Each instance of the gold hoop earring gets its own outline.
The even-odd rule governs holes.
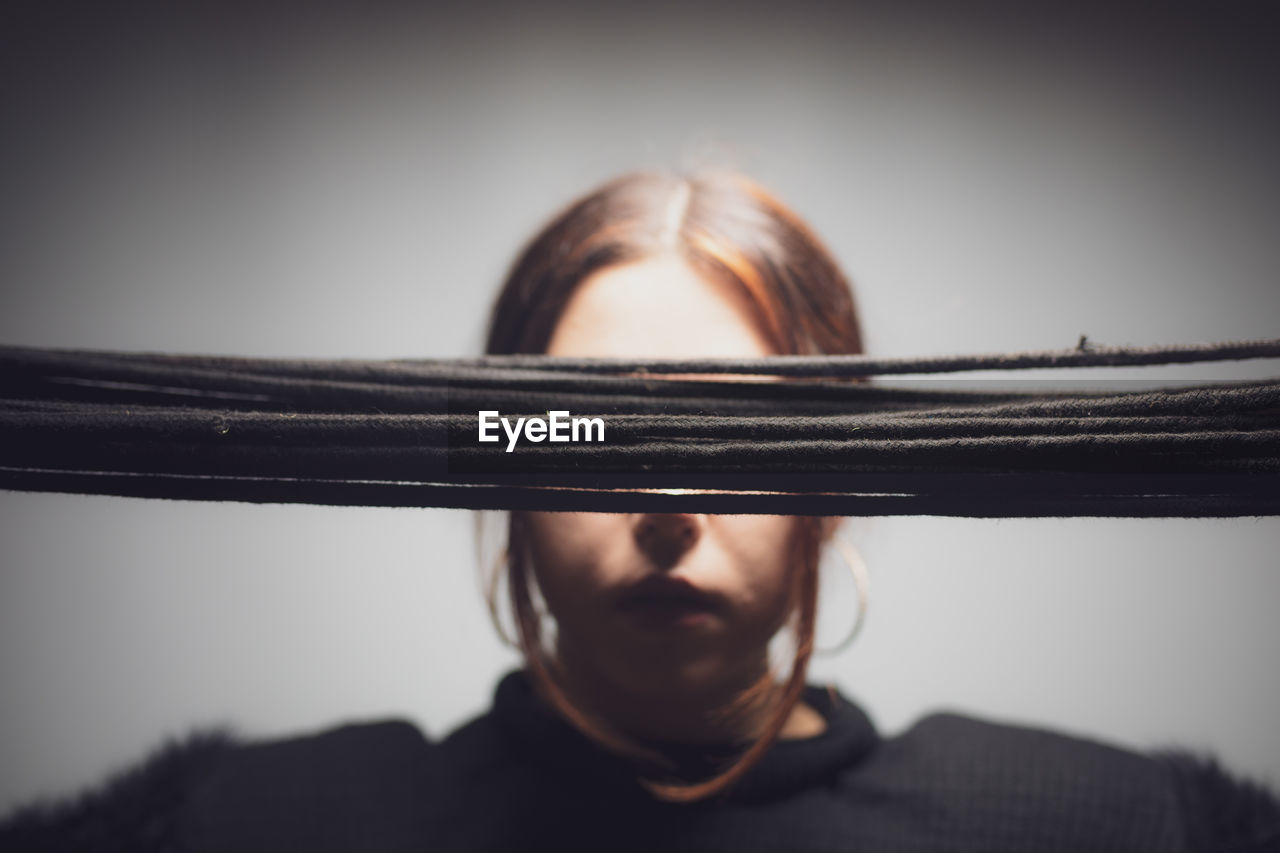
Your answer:
[[[829,649],[815,650],[815,654],[830,655],[837,654],[845,649],[856,639],[864,624],[869,598],[869,577],[866,565],[858,551],[849,543],[837,534],[831,537],[831,546],[846,564],[853,578],[858,600],[855,622],[846,636],[835,646]]]

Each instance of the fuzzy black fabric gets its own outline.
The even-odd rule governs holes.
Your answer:
[[[1280,801],[1263,786],[1250,780],[1234,777],[1213,757],[1184,751],[1170,750],[1156,756],[1173,770],[1192,849],[1208,851],[1280,851]]]
[[[350,725],[306,737],[248,744],[219,733],[204,733],[164,748],[140,766],[76,801],[23,809],[0,824],[0,851],[227,851],[594,850],[876,851],[880,853],[1074,851],[1130,853],[1264,853],[1280,850],[1280,804],[1264,787],[1232,777],[1210,759],[1176,751],[1147,756],[1056,733],[944,714],[931,715],[896,737],[881,739],[862,710],[834,692],[812,687],[805,698],[828,720],[828,730],[814,739],[781,742],[729,795],[689,806],[657,802],[638,785],[629,767],[591,744],[534,700],[527,678],[517,672],[499,684],[493,710],[434,745],[404,721]],[[673,753],[691,777],[705,773],[710,756]]]
[[[115,775],[98,787],[71,798],[36,802],[14,812],[0,826],[0,851],[94,851],[98,853],[131,853],[136,850],[175,853],[184,849],[178,824],[178,814],[193,783],[209,774],[222,757],[238,748],[238,741],[228,730],[220,729],[192,733],[181,739],[167,742],[139,764]]]

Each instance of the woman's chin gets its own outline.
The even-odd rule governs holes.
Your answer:
[[[742,649],[717,624],[705,625],[699,620],[691,625],[661,628],[648,624],[635,624],[624,618],[615,628],[606,642],[595,633],[596,642],[584,644],[566,643],[562,636],[559,646],[562,660],[573,672],[576,679],[595,683],[594,691],[602,687],[608,692],[630,697],[637,701],[696,703],[705,699],[721,702],[753,684],[766,660],[767,648]]]
[[[737,691],[738,686],[726,684],[725,673],[732,668],[719,656],[703,654],[683,657],[654,657],[641,663],[629,662],[625,665],[619,664],[612,674],[614,683],[626,693],[638,699],[666,703],[698,702],[699,697],[721,697],[724,693]]]

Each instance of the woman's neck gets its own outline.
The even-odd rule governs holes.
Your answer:
[[[706,745],[741,743],[759,738],[773,717],[782,698],[782,688],[773,681],[763,660],[717,683],[659,691],[643,691],[629,688],[607,674],[593,672],[585,662],[561,648],[558,664],[564,687],[573,701],[623,735],[644,742],[673,744],[677,743]],[[799,701],[789,712],[779,736],[785,740],[816,736],[826,729],[826,720],[809,705]]]

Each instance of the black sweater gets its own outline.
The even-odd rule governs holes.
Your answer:
[[[832,691],[811,687],[805,699],[827,719],[827,730],[814,738],[781,742],[727,795],[686,806],[653,800],[625,764],[590,743],[537,702],[523,673],[510,674],[500,683],[492,710],[435,745],[404,721],[349,725],[314,736],[244,745],[224,735],[201,735],[164,748],[146,762],[75,801],[22,809],[0,826],[0,850],[332,850],[393,851],[559,850],[908,851],[1154,851],[1280,851],[1280,804],[1263,788],[1231,779],[1211,762],[1180,754],[1147,756],[1049,732],[984,722],[952,714],[933,714],[895,738],[881,739],[862,710]],[[707,756],[675,753],[684,771],[692,777],[708,772]]]

